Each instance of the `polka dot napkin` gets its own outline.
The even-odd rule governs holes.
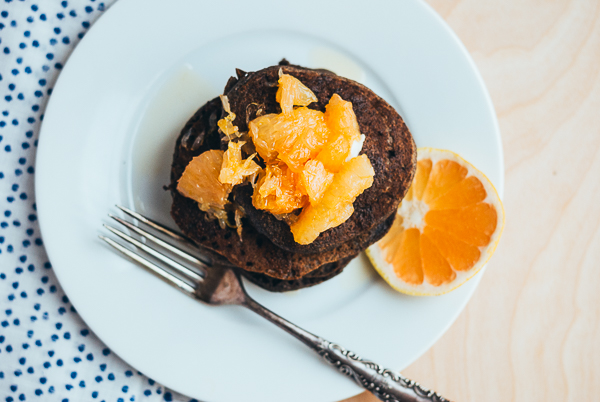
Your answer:
[[[115,356],[85,325],[58,283],[44,250],[37,220],[34,187],[35,159],[39,130],[46,104],[52,93],[52,87],[71,52],[93,23],[115,0],[80,0],[0,0],[0,292],[0,401],[99,401],[114,402],[137,401],[190,401],[190,399],[165,389]]]

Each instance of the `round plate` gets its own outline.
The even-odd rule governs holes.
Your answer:
[[[161,188],[167,184],[175,137],[189,116],[206,101],[219,94],[236,67],[249,71],[275,64],[282,58],[307,67],[324,67],[364,83],[392,104],[403,115],[419,146],[446,148],[459,153],[487,174],[501,193],[503,185],[502,149],[494,110],[484,85],[468,53],[444,22],[425,4],[415,0],[354,2],[306,0],[293,9],[278,1],[227,2],[120,0],[96,23],[72,54],[57,82],[45,116],[37,158],[36,195],[44,241],[59,280],[86,323],[115,352],[134,367],[168,387],[197,399],[216,401],[332,401],[356,395],[362,389],[324,363],[305,346],[267,322],[239,307],[208,307],[183,295],[123,258],[98,239],[102,224],[118,202],[173,226],[169,216],[169,194]],[[442,335],[465,305],[477,285],[478,277],[451,294],[435,298],[407,297],[392,291],[374,272],[362,255],[339,276],[316,287],[285,294],[272,294],[249,285],[250,294],[292,322],[392,369],[402,369],[422,354]]]

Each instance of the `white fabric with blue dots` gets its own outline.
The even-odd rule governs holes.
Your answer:
[[[69,55],[89,27],[115,0],[81,0],[0,0],[0,176],[0,402],[35,401],[190,401],[190,397],[184,397],[166,389],[129,366],[112,353],[86,326],[80,318],[59,285],[45,253],[38,226],[34,190],[35,158],[39,128],[52,87]]]

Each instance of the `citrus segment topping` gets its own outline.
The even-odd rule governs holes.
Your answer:
[[[354,202],[357,196],[361,194],[366,189],[370,187],[373,183],[374,171],[369,159],[366,155],[360,155],[346,163],[338,174],[334,175],[334,179],[325,193],[321,202],[326,204],[330,207],[335,207],[336,203],[343,202]]]
[[[357,156],[364,140],[351,104],[335,93],[327,103],[325,113],[307,108],[310,103],[318,101],[314,93],[294,77],[280,71],[279,86],[275,100],[280,103],[283,113],[259,116],[248,123],[249,132],[256,150],[267,166],[260,176],[253,195],[253,205],[258,209],[266,210],[276,215],[289,214],[300,208],[304,208],[291,228],[295,241],[301,244],[310,244],[324,231],[340,225],[352,215],[354,199],[373,183],[374,172],[367,155]]]
[[[417,169],[413,183],[399,207],[396,221],[386,236],[367,250],[367,254],[383,278],[396,289],[405,293],[420,295],[435,295],[447,292],[461,285],[480,270],[494,252],[504,225],[504,213],[501,201],[493,186],[483,174],[459,156],[449,151],[427,148],[418,150]]]
[[[233,135],[238,136],[239,130],[237,126],[234,126],[232,122],[236,119],[236,115],[231,111],[227,96],[221,95],[220,96],[224,111],[228,114],[225,118],[219,120],[217,123],[218,126],[225,135],[229,138]]]
[[[241,141],[236,142],[230,141],[228,145],[228,149],[223,156],[223,161],[218,179],[223,183],[234,185],[242,183],[246,177],[256,174],[260,170],[260,166],[252,160],[256,154],[252,155],[246,159],[242,159],[242,153],[241,149],[245,142]]]
[[[309,198],[309,203],[314,204],[320,201],[325,191],[333,180],[334,176],[332,173],[328,172],[320,161],[316,160],[308,160],[306,163],[300,175],[300,181]]]
[[[344,101],[339,95],[334,94],[326,107],[325,118],[327,125],[331,132],[337,134],[323,149],[316,158],[324,164],[327,170],[335,173],[339,171],[350,155],[353,142],[361,142],[361,136],[357,120],[350,102]]]
[[[222,183],[219,179],[219,175],[223,161],[223,156],[224,152],[220,150],[209,150],[194,158],[187,166],[184,172],[178,182],[177,190],[184,196],[192,199],[199,203],[201,209],[207,211],[212,208],[217,209],[223,209],[227,202],[227,198],[231,189],[231,185]]]
[[[276,215],[291,213],[296,209],[301,208],[307,204],[307,197],[298,187],[299,177],[284,164],[270,164],[260,173],[258,181],[253,194],[253,204],[255,208],[268,211]]]
[[[328,170],[337,173],[341,168],[351,150],[351,141],[343,135],[339,135],[333,141],[326,145],[322,151],[318,155],[316,159],[320,161]]]
[[[258,117],[248,123],[251,138],[256,150],[262,159],[266,162],[272,162],[276,159],[278,152],[274,149],[273,145],[279,137],[279,135],[273,128],[278,116],[277,114],[268,114]]]
[[[309,159],[314,158],[328,141],[329,131],[326,125],[323,113],[302,106],[293,110],[289,115],[279,114],[270,114],[259,117],[249,123],[250,135],[260,156],[267,162],[273,162],[278,159],[284,162],[295,172],[300,172],[303,166]]]
[[[298,79],[288,74],[283,74],[281,68],[279,71],[278,90],[276,94],[276,100],[280,105],[284,115],[289,115],[292,111],[294,106],[307,106],[311,103],[318,101],[316,95]]]
[[[300,244],[310,244],[323,232],[331,228],[338,226],[347,220],[353,213],[354,209],[351,203],[341,203],[333,210],[329,208],[324,204],[309,205],[303,209],[297,220],[290,227],[295,241]]]
[[[357,196],[372,185],[373,181],[374,171],[369,160],[366,155],[361,155],[346,163],[338,174],[334,175],[333,180],[318,203],[308,205],[301,213],[297,221],[291,225],[291,230],[297,243],[302,244],[309,244],[315,240],[321,232],[337,226],[346,221],[352,214],[354,210],[352,205]]]
[[[332,131],[343,135],[351,141],[354,141],[359,139],[361,135],[356,116],[353,110],[352,103],[344,100],[337,94],[333,94],[326,106],[325,117],[328,126]]]

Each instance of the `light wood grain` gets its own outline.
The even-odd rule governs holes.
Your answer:
[[[470,0],[428,0],[460,37],[475,60],[491,94],[499,119],[505,153],[506,175],[505,195],[506,225],[502,240],[473,298],[453,326],[432,349],[405,370],[404,374],[456,401],[600,401],[600,2],[589,0],[512,0],[492,1]],[[347,402],[374,402],[376,398],[365,393]]]

